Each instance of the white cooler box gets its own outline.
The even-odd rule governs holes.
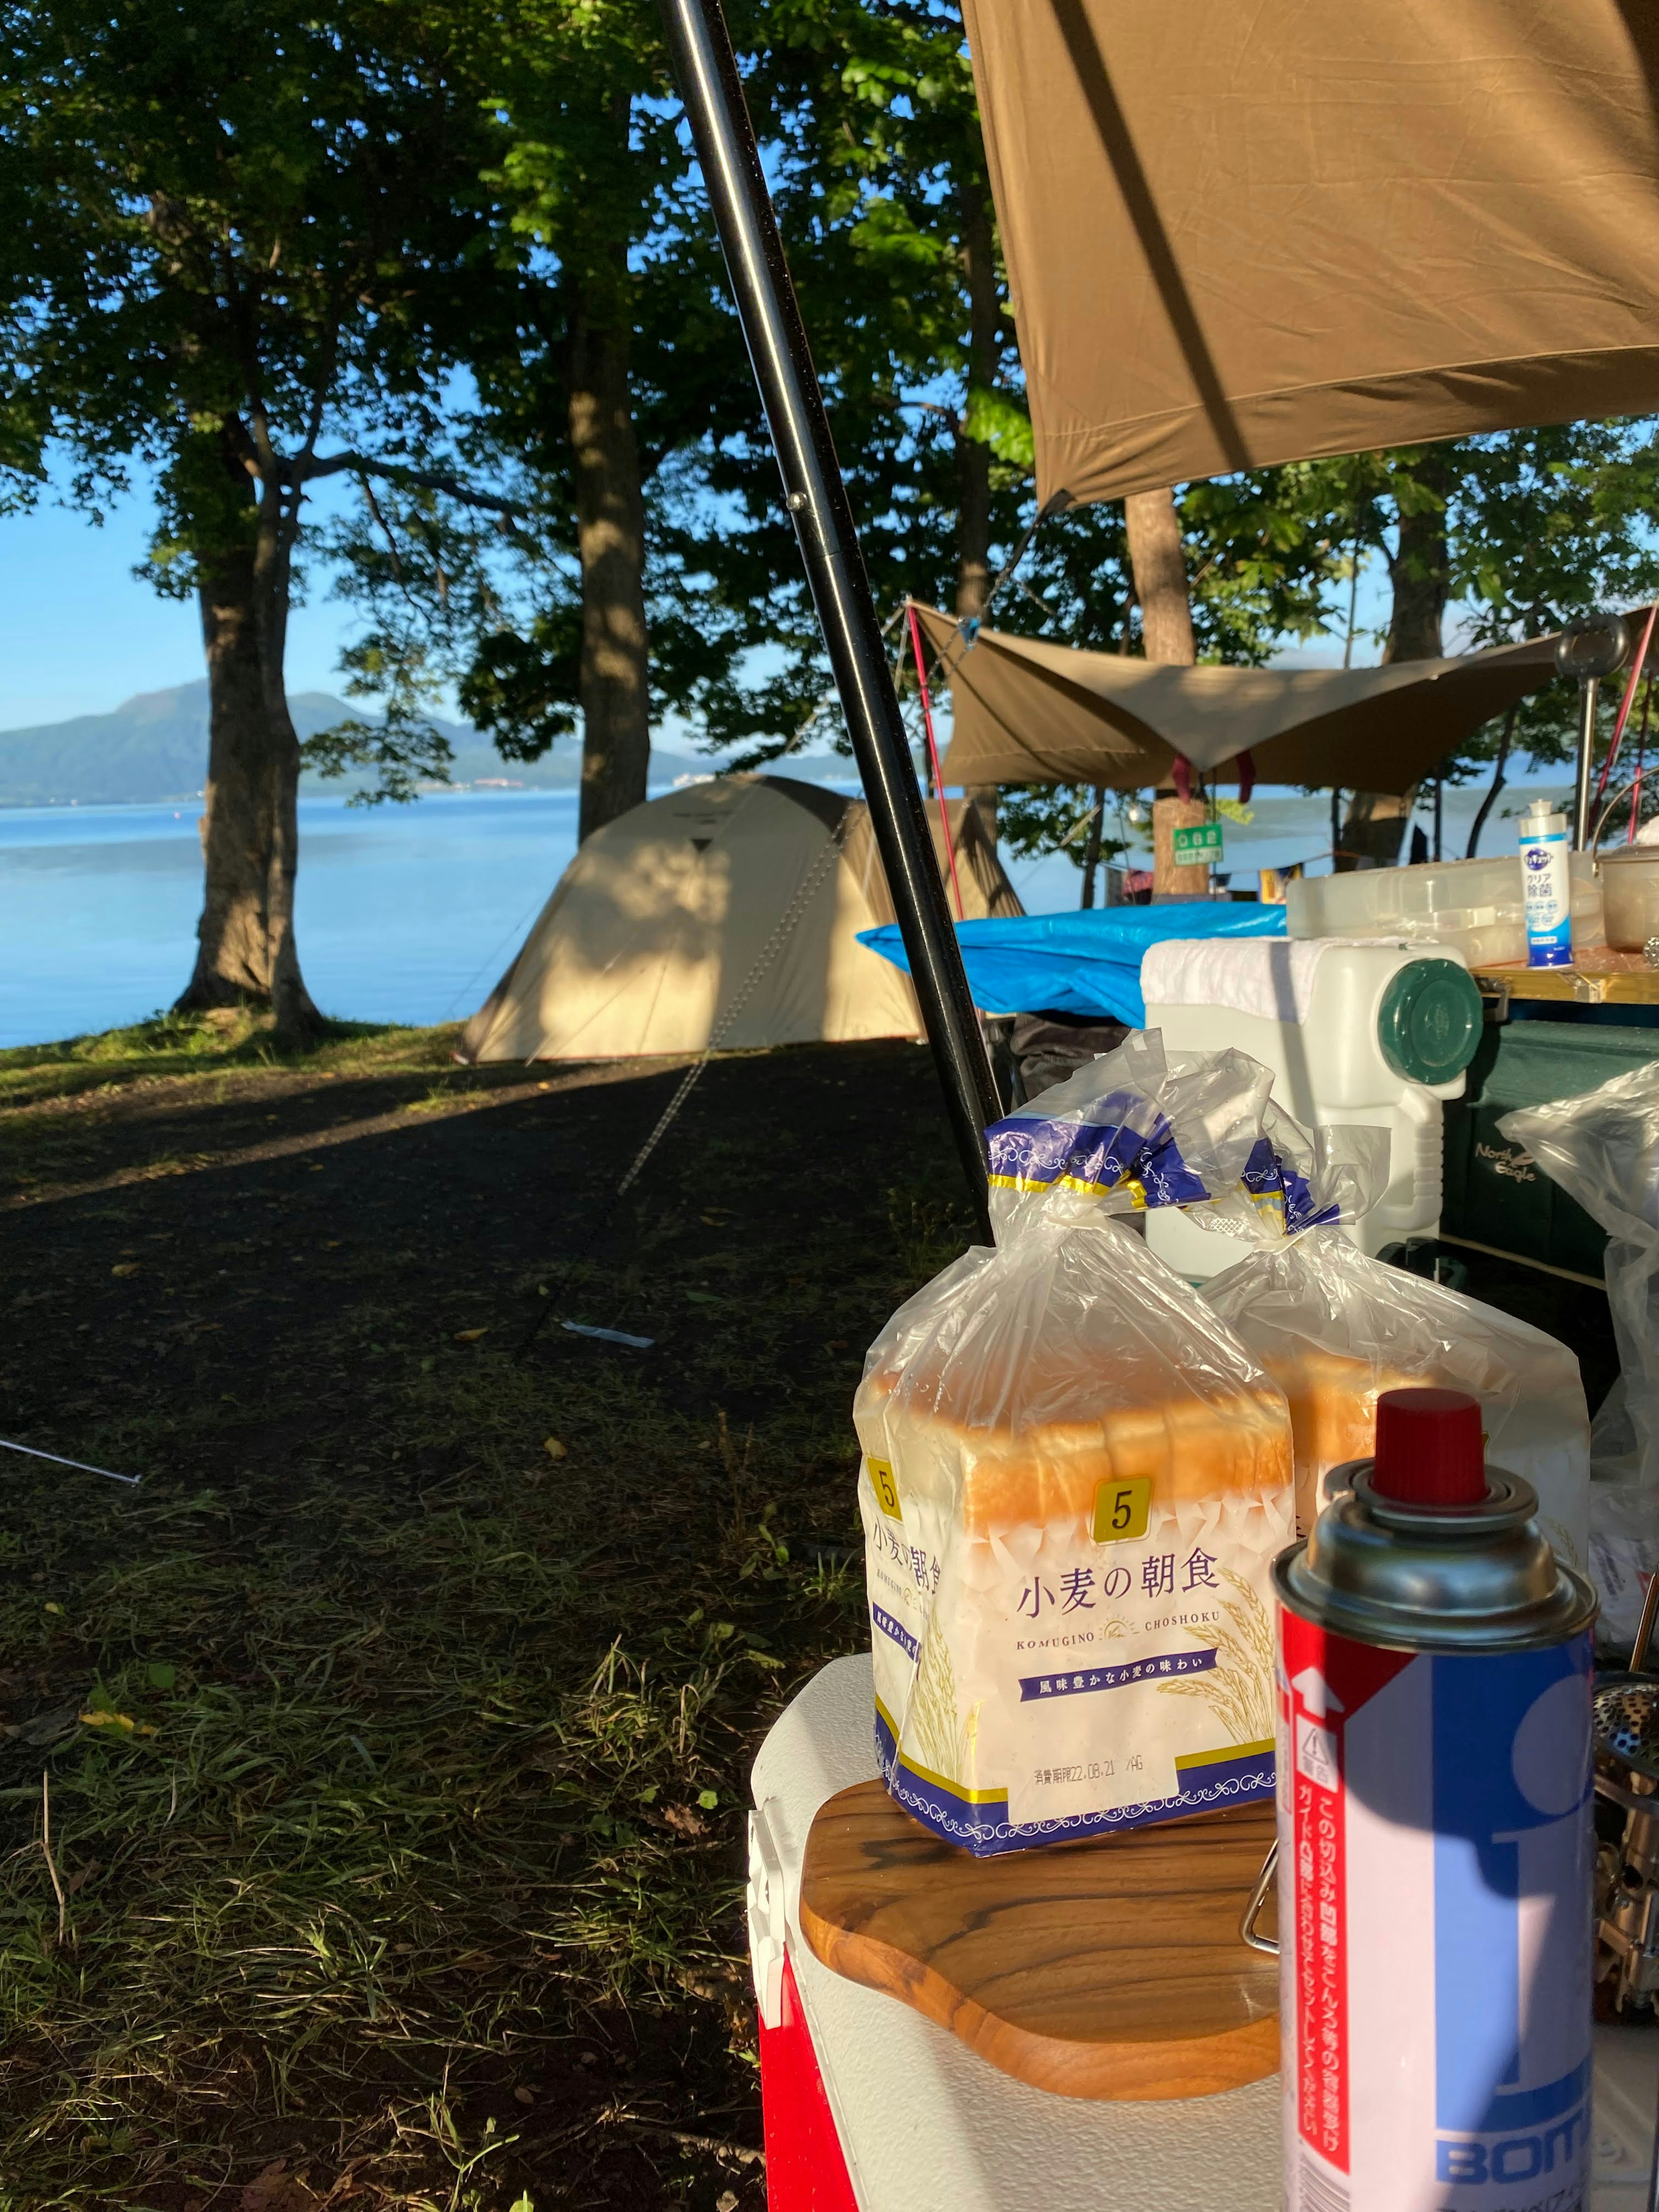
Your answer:
[[[761,2032],[769,2212],[1279,2212],[1284,2202],[1279,2078],[1191,2100],[1090,2102],[1050,2094],[1001,2074],[947,2031],[894,1997],[842,1978],[817,1960],[801,1935],[799,1906],[802,1860],[814,1814],[838,1790],[875,1777],[872,1667],[868,1653],[835,1660],[805,1686],[773,1726],[753,1767],[749,1923]],[[1593,2181],[1583,2212],[1646,2212],[1659,2036],[1632,2027],[1595,2030]]]
[[[1442,1101],[1462,1096],[1483,1019],[1480,997],[1461,951],[1397,939],[1169,940],[1148,949],[1140,970],[1147,1029],[1159,1030],[1170,1052],[1239,1048],[1273,1070],[1275,1101],[1303,1126],[1366,1125],[1388,1128],[1391,1140],[1391,1177],[1379,1204],[1346,1232],[1369,1254],[1407,1237],[1437,1234],[1443,1194]],[[1146,1216],[1148,1244],[1176,1271],[1194,1282],[1206,1279],[1240,1256],[1234,1241],[1197,1227],[1172,1208]]]

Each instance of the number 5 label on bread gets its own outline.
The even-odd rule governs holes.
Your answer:
[[[1092,1534],[1097,1543],[1110,1543],[1143,1538],[1146,1533],[1152,1486],[1150,1479],[1101,1482],[1096,1492]]]
[[[895,1520],[902,1520],[902,1516],[898,1492],[890,1462],[870,1456],[867,1461],[872,1486],[882,1513]]]

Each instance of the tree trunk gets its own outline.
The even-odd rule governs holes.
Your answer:
[[[1508,758],[1519,709],[1516,703],[1509,708],[1501,732],[1495,758],[1493,777],[1474,819],[1468,836],[1465,858],[1477,857],[1480,839],[1486,823],[1497,799],[1505,787]]]
[[[1210,818],[1210,807],[1200,799],[1183,799],[1173,793],[1156,796],[1153,807],[1153,860],[1152,902],[1207,899],[1212,893],[1211,870],[1208,861],[1178,862],[1175,857],[1175,830],[1203,826]]]
[[[982,187],[966,186],[960,198],[961,256],[969,307],[968,391],[992,388],[997,374],[997,330],[999,312],[990,209]],[[958,428],[956,441],[958,480],[957,575],[955,609],[958,620],[979,619],[984,613],[990,589],[991,453],[989,447]],[[965,796],[977,806],[994,848],[997,840],[999,787],[994,784],[966,787]]]
[[[1140,608],[1143,653],[1149,661],[1193,665],[1196,657],[1188,584],[1178,517],[1170,489],[1158,489],[1129,495],[1125,501],[1126,531],[1133,577]]]
[[[1143,653],[1147,659],[1168,664],[1194,665],[1196,659],[1189,588],[1178,517],[1171,489],[1157,489],[1127,496],[1125,502],[1126,536],[1135,592],[1140,609]],[[1152,897],[1154,901],[1206,897],[1211,888],[1208,865],[1176,865],[1172,836],[1176,828],[1193,826],[1206,820],[1208,809],[1198,801],[1181,799],[1172,785],[1157,790],[1153,805],[1154,854]]]
[[[1396,550],[1389,562],[1392,598],[1390,626],[1382,657],[1384,665],[1443,656],[1443,620],[1449,587],[1449,556],[1444,499],[1449,487],[1449,465],[1443,458],[1419,466],[1415,477],[1439,504],[1399,514]]]
[[[1350,793],[1335,866],[1338,872],[1350,872],[1359,860],[1368,860],[1379,867],[1398,865],[1404,833],[1416,801],[1416,786],[1403,794],[1376,793],[1356,789]]]
[[[647,645],[643,585],[644,521],[642,484],[629,384],[627,327],[594,328],[579,303],[572,322],[568,422],[574,459],[582,590],[582,635],[579,685],[584,729],[578,842],[646,799],[650,751]]]
[[[194,973],[176,1006],[181,1012],[249,1003],[271,1006],[280,1041],[301,1044],[314,1034],[319,1018],[301,980],[294,930],[300,751],[282,689],[281,628],[269,642],[278,649],[274,669],[263,646],[258,548],[252,544],[202,562],[198,592],[210,688],[210,757],[201,830],[206,884]]]
[[[1079,908],[1088,911],[1094,907],[1097,878],[1101,859],[1103,821],[1105,791],[1101,786],[1091,788],[1092,810],[1085,837]]]
[[[1413,480],[1434,501],[1410,513],[1402,506],[1398,517],[1396,549],[1389,563],[1392,592],[1390,625],[1382,657],[1383,664],[1442,657],[1443,615],[1449,588],[1449,557],[1444,499],[1449,486],[1449,465],[1444,455],[1432,452],[1413,471]],[[1353,791],[1340,840],[1341,849],[1350,868],[1356,858],[1370,858],[1381,866],[1397,864],[1403,835],[1417,800],[1416,786],[1402,795]]]

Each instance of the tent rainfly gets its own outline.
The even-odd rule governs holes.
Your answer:
[[[951,688],[954,734],[943,766],[946,783],[1077,782],[1125,790],[1168,784],[1177,756],[1200,771],[1234,781],[1246,752],[1255,781],[1406,793],[1484,723],[1555,677],[1555,635],[1461,657],[1350,670],[1164,665],[982,629],[968,646],[951,617],[920,606],[916,612]]]
[[[1230,6],[1197,0],[964,0],[964,16],[1033,423],[1038,497],[1100,500],[1265,465],[1545,422],[1650,412],[1659,385],[1659,11],[1649,0],[1300,0],[1297,6]]]
[[[634,809],[594,834],[579,848],[508,969],[464,1031],[461,1056],[472,1061],[596,1059],[699,1052],[714,1039],[731,1048],[920,1034],[918,1012],[908,978],[857,942],[857,933],[895,918],[865,804],[813,784],[775,775],[735,775],[685,787]],[[973,805],[958,801],[950,811],[964,914],[1014,915],[1023,911]]]

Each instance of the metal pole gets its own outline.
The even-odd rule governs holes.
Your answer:
[[[1575,779],[1572,850],[1583,851],[1589,848],[1596,719],[1600,678],[1593,674],[1580,680],[1580,723]]]
[[[660,0],[666,34],[815,604],[926,1026],[984,1240],[991,1242],[983,1128],[1002,1111],[948,912],[854,522],[719,0]]]
[[[1573,618],[1564,624],[1556,641],[1554,657],[1558,673],[1576,679],[1580,686],[1580,721],[1574,792],[1572,850],[1582,851],[1589,847],[1591,827],[1593,771],[1599,679],[1616,672],[1628,657],[1632,641],[1630,625],[1623,616],[1595,612]]]
[[[1650,1648],[1659,1610],[1659,1573],[1650,1577],[1628,1670],[1632,1674],[1643,1673],[1647,1669]]]

